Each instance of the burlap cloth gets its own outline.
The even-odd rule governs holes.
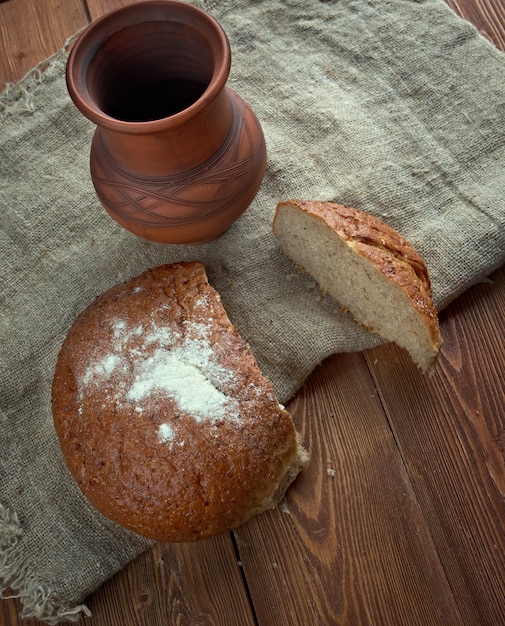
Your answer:
[[[276,201],[288,197],[331,199],[359,207],[383,218],[407,237],[425,258],[432,278],[435,302],[441,307],[505,261],[505,57],[439,0],[335,0],[220,1],[200,3],[219,19],[232,41],[233,63],[229,83],[253,107],[263,126],[269,151],[268,166],[262,187],[249,211],[219,241],[200,247],[165,246],[141,240],[120,228],[106,214],[95,197],[88,173],[89,146],[94,127],[76,111],[67,94],[64,80],[65,54],[57,54],[45,71],[36,70],[20,84],[8,87],[0,101],[1,307],[0,311],[1,389],[0,428],[0,578],[21,596],[26,614],[55,622],[85,614],[84,597],[151,544],[102,519],[83,499],[66,471],[53,430],[50,409],[50,388],[57,351],[73,319],[97,294],[149,267],[177,260],[199,259],[205,263],[211,283],[220,291],[230,316],[253,349],[264,373],[271,379],[282,402],[290,398],[318,362],[331,353],[360,350],[379,343],[375,337],[360,329],[281,255],[270,230]]]

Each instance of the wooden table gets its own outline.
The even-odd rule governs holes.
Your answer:
[[[486,282],[472,288],[440,314],[444,346],[434,377],[422,377],[402,351],[392,344],[368,352],[333,356],[318,367],[289,407],[312,455],[310,465],[287,498],[286,505],[252,520],[235,533],[194,545],[156,545],[95,592],[86,602],[94,616],[86,621],[89,626],[195,624],[290,626],[379,624],[416,626],[505,625],[505,266]],[[131,0],[9,0],[0,3],[0,85],[21,78],[28,70],[63,45],[67,37],[103,13]],[[505,6],[502,0],[448,0],[455,11],[472,22],[501,49],[505,51]],[[20,621],[17,599],[0,600],[0,625],[37,624],[36,620]]]

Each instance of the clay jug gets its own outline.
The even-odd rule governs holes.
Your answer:
[[[210,241],[220,236],[245,210],[256,195],[265,171],[266,149],[262,129],[251,108],[227,84],[231,63],[230,43],[221,26],[209,13],[180,1],[162,0],[136,3],[111,12],[90,25],[77,40],[68,58],[66,75],[69,94],[79,111],[96,125],[90,156],[91,177],[98,197],[110,216],[125,228],[139,236],[162,243],[190,244]]]

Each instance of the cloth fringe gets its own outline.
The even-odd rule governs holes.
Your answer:
[[[45,81],[46,76],[53,73],[54,69],[58,70],[55,74],[61,74],[61,66],[65,64],[71,47],[83,32],[88,28],[89,23],[68,38],[63,47],[42,61],[36,66],[27,72],[23,78],[18,81],[6,84],[4,90],[0,95],[0,124],[7,116],[29,114],[35,112],[35,105],[33,97],[34,88]],[[218,4],[221,0],[188,0],[188,4],[192,4],[204,10],[210,10]]]
[[[53,69],[58,69],[57,74],[61,74],[61,66],[65,64],[71,47],[83,32],[88,28],[89,24],[87,24],[68,38],[62,48],[58,50],[26,73],[24,77],[18,81],[6,84],[4,90],[0,95],[0,124],[7,116],[29,114],[35,112],[35,105],[33,97],[34,88],[45,81],[46,76],[53,73]],[[210,10],[219,4],[220,0],[188,0],[188,4],[192,4],[204,10]]]
[[[89,617],[91,613],[86,605],[66,607],[55,592],[38,580],[22,552],[18,550],[18,544],[23,534],[23,530],[17,514],[11,511],[0,503],[0,598],[19,598],[23,606],[20,617],[24,619],[35,618],[52,625],[64,622],[76,622],[83,616]],[[0,95],[0,123],[9,116],[32,114],[36,110],[35,91],[37,86],[47,81],[52,76],[59,76],[67,60],[69,49],[84,29],[67,39],[63,47],[34,67],[19,82],[7,83],[4,90]]]
[[[17,550],[17,545],[24,532],[16,513],[9,510],[0,503],[0,598],[19,598],[24,606],[20,614],[21,618],[35,618],[52,625],[64,622],[76,622],[83,616],[90,617],[91,613],[86,605],[81,605],[67,608],[52,590],[37,580],[23,554]],[[8,589],[15,593],[4,594]]]
[[[0,123],[8,117],[17,115],[30,114],[34,112],[36,107],[34,100],[34,91],[37,86],[43,83],[52,75],[59,76],[63,70],[71,47],[76,40],[88,25],[86,26],[68,38],[63,47],[41,62],[36,66],[27,72],[23,78],[16,82],[6,84],[4,90],[0,95]]]

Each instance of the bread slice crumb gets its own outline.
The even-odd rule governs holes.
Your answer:
[[[287,200],[278,203],[273,223],[273,231],[284,253],[301,269],[311,275],[325,292],[339,303],[342,311],[349,311],[358,323],[370,331],[378,334],[385,340],[394,342],[408,351],[412,359],[422,372],[429,372],[433,367],[442,344],[437,311],[433,303],[430,281],[425,263],[409,242],[390,226],[371,215],[353,208],[330,202],[295,200]]]

